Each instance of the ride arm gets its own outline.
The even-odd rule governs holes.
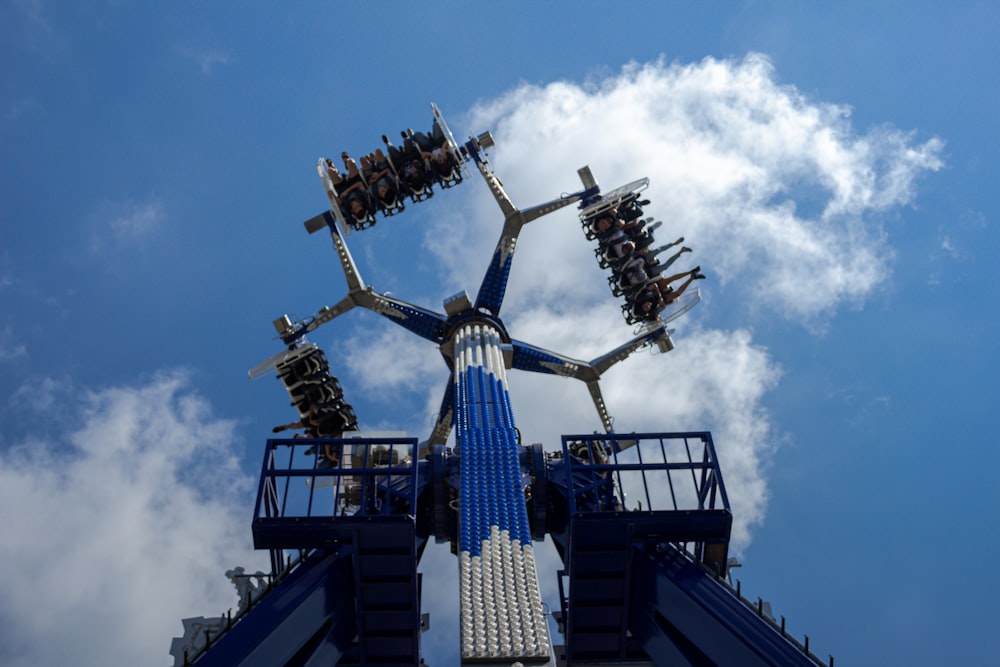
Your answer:
[[[292,334],[284,338],[285,342],[289,343],[355,307],[362,307],[378,314],[424,338],[440,345],[444,339],[446,320],[444,316],[387,295],[378,293],[369,287],[362,290],[353,290],[333,308],[325,307]]]
[[[325,226],[330,230],[334,246],[344,272],[348,287],[350,292],[364,290],[366,286],[344,240],[339,226],[333,213],[328,210],[303,223],[310,234]]]
[[[625,359],[635,351],[647,345],[655,344],[660,345],[669,341],[669,334],[664,324],[660,323],[655,327],[642,333],[626,343],[589,362],[574,359],[516,340],[511,340],[514,353],[513,368],[534,372],[546,373],[575,378],[585,382],[595,381],[613,365]]]
[[[440,444],[445,445],[453,426],[454,414],[454,385],[450,377],[449,379],[444,394],[439,412],[433,429],[427,443],[429,447]]]
[[[306,229],[311,233],[325,226],[329,229],[348,287],[348,294],[333,307],[325,306],[311,318],[294,326],[286,315],[275,322],[283,342],[290,346],[310,332],[329,322],[355,307],[362,307],[381,315],[419,335],[440,345],[443,340],[446,318],[441,315],[387,295],[378,293],[365,283],[344,239],[334,216],[329,210],[305,222]],[[255,366],[249,373],[252,378],[265,372],[279,362],[287,352],[282,352]]]
[[[359,305],[380,315],[418,335],[439,345],[444,342],[447,328],[447,320],[445,316],[395,298],[388,295],[375,292],[369,288],[366,292],[356,294]]]
[[[655,327],[646,330],[628,342],[593,360],[589,364],[594,370],[598,377],[604,373],[613,365],[628,358],[635,351],[647,345],[656,344],[663,353],[674,348],[665,323],[658,323]]]
[[[306,226],[319,224],[316,220],[321,219],[328,227],[349,288],[348,295],[332,309],[324,308],[306,327],[306,331],[310,331],[356,306],[363,307],[383,316],[417,334],[438,344],[443,343],[445,317],[441,315],[387,295],[378,293],[365,283],[344,239],[332,213],[327,211],[307,222]]]
[[[475,307],[480,310],[485,309],[495,316],[499,314],[505,292],[511,265],[519,234],[524,225],[542,216],[567,206],[580,200],[581,194],[577,193],[562,198],[543,203],[523,211],[513,208],[508,212],[501,202],[501,207],[506,215],[503,228],[491,261],[476,298]],[[478,161],[481,173],[495,179]],[[502,194],[502,187],[497,180],[497,186]],[[504,192],[504,201],[509,202]]]
[[[512,367],[521,370],[552,374],[579,379],[586,383],[599,417],[606,432],[612,432],[612,417],[608,414],[599,385],[599,372],[591,363],[567,357],[512,339],[513,357]]]
[[[462,154],[475,164],[494,197],[504,216],[504,225],[490,264],[477,295],[475,303],[476,309],[489,311],[494,317],[499,313],[505,292],[512,259],[520,232],[524,225],[542,216],[579,201],[585,193],[577,193],[531,207],[522,211],[515,206],[505,190],[502,183],[491,170],[483,153],[484,149],[493,145],[493,140],[488,132],[477,138],[471,139],[462,146]]]
[[[585,382],[606,433],[613,433],[613,420],[607,411],[600,387],[599,381],[597,379]]]
[[[513,367],[522,370],[560,375],[577,379],[585,382],[599,416],[606,431],[613,432],[612,419],[607,410],[604,402],[599,383],[600,376],[615,364],[627,358],[635,351],[647,345],[656,344],[661,350],[672,349],[672,343],[665,325],[661,325],[644,332],[617,348],[589,362],[574,359],[515,340],[512,341],[513,353]]]

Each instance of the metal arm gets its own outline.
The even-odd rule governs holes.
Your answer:
[[[550,213],[581,200],[588,191],[572,194],[522,210],[517,208],[507,194],[502,183],[490,169],[488,163],[481,153],[483,149],[493,145],[492,135],[485,133],[463,145],[463,152],[476,166],[494,197],[504,216],[504,224],[490,264],[476,297],[475,309],[488,311],[495,316],[499,314],[505,292],[511,264],[518,237],[524,225]]]
[[[438,445],[436,444],[445,445],[453,427],[454,415],[454,389],[450,378],[445,388],[443,399],[436,422],[428,441],[428,446]]]
[[[599,377],[615,364],[627,358],[635,351],[645,346],[656,344],[663,353],[674,348],[664,322],[659,325],[642,333],[626,343],[589,362],[574,359],[515,340],[512,341],[514,353],[513,367],[522,370],[553,374],[577,379],[586,383],[596,409],[607,432],[613,432],[611,416],[608,414],[599,385]]]

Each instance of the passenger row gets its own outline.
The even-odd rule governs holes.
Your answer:
[[[271,432],[277,433],[291,429],[304,429],[305,435],[298,435],[294,437],[325,438],[340,438],[345,431],[358,430],[357,419],[352,406],[345,401],[342,387],[336,377],[329,373],[329,364],[322,349],[310,342],[298,347],[291,357],[276,365],[278,375],[292,399],[292,405],[300,416],[300,420],[274,427]],[[341,453],[330,446],[323,446],[318,455],[320,468],[338,465]]]
[[[380,148],[360,158],[361,167],[345,152],[341,154],[347,173],[341,174],[331,159],[322,160],[329,182],[328,194],[332,204],[338,207],[345,223],[355,230],[365,229],[375,224],[377,211],[388,217],[404,210],[406,196],[416,203],[433,196],[433,183],[446,189],[462,182],[460,154],[435,119],[431,133],[415,132],[409,129],[400,133],[404,142],[398,148],[384,134],[385,152]]]
[[[584,231],[588,239],[599,242],[595,254],[601,267],[611,270],[612,275],[608,280],[612,293],[626,299],[621,311],[630,324],[646,321],[651,322],[659,319],[659,313],[683,294],[693,281],[706,278],[700,272],[700,267],[667,276],[663,275],[682,254],[691,252],[691,248],[683,246],[669,257],[661,261],[657,255],[684,242],[683,236],[673,242],[654,248],[653,231],[661,225],[650,218],[643,219],[642,207],[649,204],[648,200],[639,200],[637,193],[631,193],[602,207],[583,218]],[[681,279],[685,281],[675,288],[671,284]]]

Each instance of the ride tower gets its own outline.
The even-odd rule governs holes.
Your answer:
[[[523,210],[513,205],[485,155],[494,142],[487,132],[458,145],[435,105],[433,127],[427,135],[406,131],[399,149],[383,135],[386,151],[370,154],[361,167],[342,174],[325,158],[317,166],[331,209],[304,223],[309,234],[328,229],[349,290],[344,298],[301,322],[282,316],[273,322],[285,349],[249,371],[252,378],[274,372],[287,390],[300,420],[281,427],[303,428],[305,436],[267,441],[253,520],[254,545],[271,553],[271,571],[255,589],[233,574],[241,598],[238,613],[212,619],[185,619],[186,636],[174,642],[175,665],[383,665],[421,665],[420,636],[430,621],[420,610],[421,578],[416,568],[428,540],[450,542],[457,557],[461,664],[489,667],[523,665],[823,665],[773,619],[727,584],[732,513],[709,432],[616,433],[599,387],[601,374],[639,349],[674,350],[667,325],[699,302],[697,289],[669,301],[669,308],[649,316],[629,302],[621,307],[626,320],[639,326],[632,339],[590,362],[575,359],[511,338],[500,315],[520,231],[527,223],[576,203],[584,233],[593,239],[596,221],[611,214],[652,230],[657,224],[641,218],[646,178],[603,194],[587,166],[578,171],[584,189]],[[347,237],[467,179],[469,165],[481,174],[503,214],[501,233],[474,302],[463,292],[446,299],[442,314],[379,292],[365,282],[347,246]],[[306,335],[356,307],[368,309],[436,344],[452,373],[434,427],[423,441],[402,434],[358,431],[357,419],[323,353]],[[559,449],[522,443],[511,405],[506,375],[510,369],[553,374],[585,382],[606,432],[563,436]],[[532,542],[552,538],[563,564],[556,573],[560,608],[551,614],[564,643],[553,645]],[[595,254],[604,267],[615,265],[603,240]]]

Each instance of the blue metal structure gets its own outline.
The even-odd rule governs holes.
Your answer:
[[[349,289],[342,301],[297,324],[282,316],[274,323],[287,349],[250,371],[255,376],[299,358],[308,333],[359,305],[438,345],[452,373],[434,430],[423,443],[411,438],[361,437],[274,439],[267,442],[253,521],[255,547],[270,550],[274,581],[268,593],[208,641],[207,651],[183,659],[201,665],[419,665],[421,629],[419,559],[428,540],[450,541],[458,558],[462,663],[480,665],[822,665],[726,583],[732,514],[710,433],[615,434],[598,383],[606,369],[642,347],[674,348],[666,324],[698,302],[691,298],[617,348],[588,363],[512,339],[499,316],[521,227],[541,216],[576,202],[582,219],[637,193],[646,183],[641,180],[603,195],[587,168],[579,170],[584,190],[525,210],[515,207],[490,169],[484,151],[493,144],[488,132],[459,146],[435,106],[435,128],[448,138],[450,153],[479,170],[504,215],[502,232],[474,302],[462,292],[444,302],[444,315],[377,292],[364,282],[345,241],[347,230],[337,206],[305,223],[309,232],[328,228]],[[561,450],[521,444],[508,394],[506,372],[510,368],[577,378],[587,384],[606,433],[563,437]],[[551,537],[564,563],[559,573],[560,610],[556,615],[565,645],[552,645],[531,542]],[[445,446],[454,427],[455,447]]]

